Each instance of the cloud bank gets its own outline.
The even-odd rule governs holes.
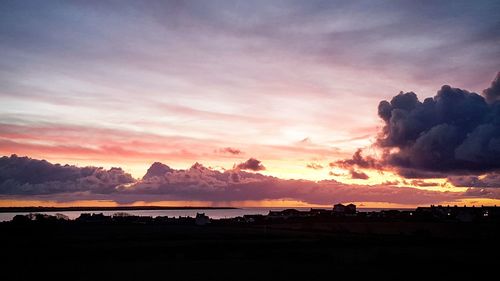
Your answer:
[[[100,168],[52,164],[46,161],[22,157],[12,156],[0,158],[0,196],[6,198],[42,195],[46,198],[65,198],[62,200],[78,200],[83,198],[102,199],[110,199],[122,203],[129,203],[137,201],[151,201],[172,200],[191,201],[195,200],[218,202],[258,200],[294,200],[312,204],[330,204],[334,202],[384,202],[404,204],[429,204],[460,199],[461,194],[457,193],[429,191],[412,188],[403,188],[379,185],[354,185],[341,183],[333,180],[325,180],[317,182],[305,180],[287,180],[238,169],[219,171],[208,168],[198,163],[187,169],[173,169],[159,162],[154,163],[142,179],[135,180],[118,167],[107,170]]]
[[[221,201],[267,200],[278,199],[288,199],[301,201],[314,204],[330,204],[334,202],[362,201],[373,202],[386,202],[406,204],[427,204],[458,199],[460,195],[452,193],[420,190],[413,188],[402,188],[377,185],[372,186],[366,185],[356,185],[344,184],[334,180],[327,180],[316,182],[304,180],[287,180],[255,173],[251,173],[236,169],[221,172],[207,168],[200,164],[196,164],[185,170],[175,170],[167,172],[163,175],[136,182],[133,186],[119,188],[120,194],[138,195],[152,195],[170,200],[196,200]]]
[[[106,194],[113,193],[118,186],[135,182],[131,175],[127,174],[120,168],[112,168],[108,170],[98,167],[79,167],[68,165],[53,164],[43,160],[39,160],[11,155],[13,156],[0,158],[0,194],[5,195],[36,195],[66,193],[77,192],[88,192],[100,194]]]

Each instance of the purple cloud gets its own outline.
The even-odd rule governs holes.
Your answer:
[[[9,157],[5,156],[0,159],[0,194],[7,195],[26,195],[49,194],[81,192],[87,192],[105,194],[113,193],[118,186],[135,182],[131,175],[126,173],[120,168],[112,168],[108,170],[98,167],[79,167],[68,165],[53,164],[43,160],[39,160],[13,155]]]
[[[170,168],[170,167],[166,165],[159,162],[154,162],[147,171],[145,175],[143,176],[143,180],[145,180],[154,177],[161,177],[165,175],[166,173],[174,171]]]
[[[499,193],[491,190],[480,192],[474,188],[465,193],[429,191],[408,187],[404,188],[385,185],[368,185],[346,184],[333,180],[314,181],[302,180],[288,180],[237,169],[222,171],[217,171],[196,163],[188,169],[173,169],[158,162],[153,164],[143,179],[135,180],[118,168],[106,169],[91,167],[80,168],[75,166],[54,164],[41,160],[13,156],[0,158],[1,169],[0,198],[23,198],[27,195],[31,199],[72,201],[73,200],[111,200],[121,203],[129,203],[139,201],[160,201],[165,200],[227,202],[231,201],[266,200],[293,200],[313,204],[329,204],[340,201],[375,202],[384,202],[400,204],[432,204],[457,201],[466,197],[480,197],[482,193],[487,198],[497,197]],[[38,175],[30,178],[28,174]]]
[[[286,180],[260,174],[247,172],[240,170],[217,171],[206,168],[200,165],[194,165],[190,169],[182,170],[175,170],[162,177],[155,177],[139,181],[127,188],[122,187],[118,191],[121,196],[128,195],[133,198],[138,195],[140,198],[153,197],[157,200],[189,200],[226,201],[288,199],[301,201],[314,204],[329,204],[335,201],[347,201],[386,202],[408,204],[428,204],[459,199],[461,195],[457,193],[452,193],[421,190],[413,188],[403,188],[380,185],[355,185],[345,184],[332,180],[325,180],[317,182],[305,180]]]
[[[484,176],[485,177],[480,177],[472,175],[460,176],[452,176],[448,177],[448,181],[455,186],[462,187],[468,187],[491,188],[500,188],[500,173],[496,172],[497,173],[490,173]]]

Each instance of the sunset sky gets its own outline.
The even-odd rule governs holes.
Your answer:
[[[1,1],[0,9],[0,156],[0,205],[104,205],[127,204],[267,206],[321,206],[339,202],[355,202],[369,207],[388,206],[397,207],[436,204],[500,205],[500,75],[500,1]],[[154,162],[159,162],[150,169],[150,176],[143,177]]]

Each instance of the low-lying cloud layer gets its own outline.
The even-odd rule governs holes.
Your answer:
[[[147,194],[160,196],[172,200],[198,200],[221,201],[234,201],[276,199],[291,199],[316,204],[330,204],[334,202],[364,201],[373,202],[387,202],[407,204],[426,204],[450,200],[458,199],[458,194],[420,190],[413,188],[402,188],[382,186],[353,185],[345,184],[332,180],[315,182],[304,180],[286,180],[264,175],[235,170],[220,172],[199,165],[195,165],[189,169],[169,172],[162,176],[152,178],[138,182],[132,187],[124,188],[120,191],[124,193],[143,195]]]
[[[221,171],[211,169],[197,163],[188,169],[173,169],[164,164],[157,162],[153,164],[142,179],[135,180],[118,168],[108,170],[92,167],[80,167],[52,164],[46,161],[22,157],[12,156],[0,158],[0,196],[30,196],[39,195],[75,200],[82,198],[103,199],[111,199],[121,203],[129,203],[137,201],[157,201],[166,200],[223,202],[257,200],[293,200],[313,204],[330,204],[334,202],[384,202],[402,204],[430,204],[442,202],[451,202],[463,198],[464,194],[455,192],[441,192],[424,190],[408,187],[397,187],[385,185],[356,185],[340,183],[334,180],[325,180],[317,182],[302,180],[287,180],[237,169]],[[492,197],[499,194],[489,192]],[[470,196],[476,196],[470,190]]]
[[[500,173],[496,172],[494,173],[490,173],[482,177],[474,176],[454,176],[448,177],[448,181],[455,186],[464,187],[479,187],[483,188],[496,187],[500,187]]]
[[[79,192],[87,192],[105,194],[114,193],[116,187],[125,184],[133,183],[135,181],[130,174],[125,173],[121,168],[112,168],[108,170],[98,167],[79,167],[68,165],[53,164],[43,160],[39,160],[11,155],[13,156],[0,158],[0,194],[5,195],[36,195]]]

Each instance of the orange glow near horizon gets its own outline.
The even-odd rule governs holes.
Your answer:
[[[272,208],[301,207],[328,207],[328,205],[309,204],[304,202],[293,200],[277,200],[243,201],[212,202],[210,201],[152,201],[148,202],[144,201],[137,201],[130,204],[118,204],[117,202],[110,200],[85,200],[64,202],[60,202],[49,200],[4,200],[0,200],[0,207],[105,207],[128,206],[154,206],[177,207],[234,207],[238,208],[253,207],[268,207]]]
[[[153,206],[176,207],[224,207],[247,208],[331,208],[333,204],[340,203],[346,204],[353,203],[359,208],[394,209],[415,208],[421,206],[429,206],[427,205],[401,204],[386,202],[359,202],[355,201],[349,202],[334,202],[330,205],[310,204],[305,202],[293,200],[282,200],[238,201],[217,202],[205,201],[150,201],[152,202],[139,201],[129,204],[120,204],[111,200],[85,200],[65,202],[60,202],[48,200],[6,200],[2,199],[0,202],[0,207],[106,207],[129,206]],[[500,199],[478,198],[466,198],[455,201],[447,202],[445,201],[433,205],[482,206],[500,206]]]

